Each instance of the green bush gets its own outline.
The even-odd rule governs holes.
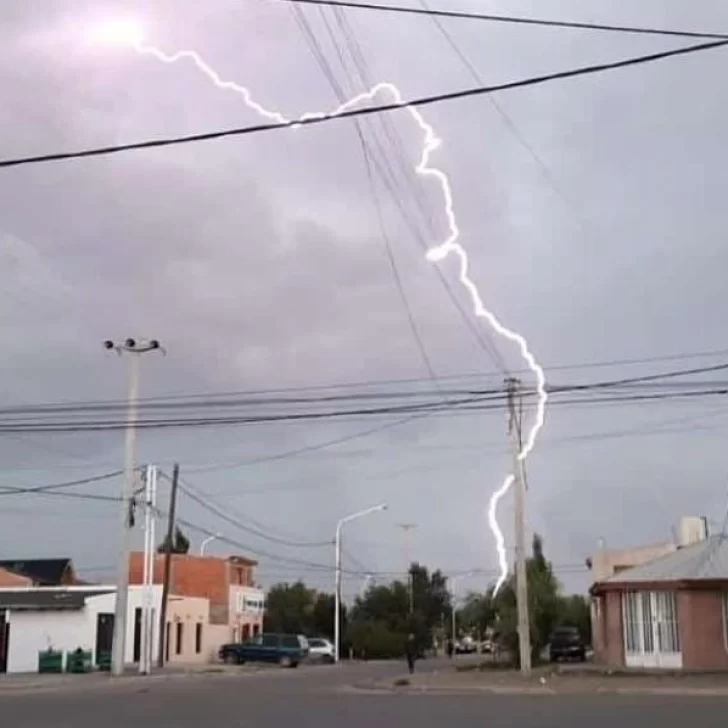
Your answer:
[[[355,657],[361,659],[401,659],[404,655],[407,635],[400,632],[393,631],[384,622],[361,622],[352,624],[349,631],[349,636]]]

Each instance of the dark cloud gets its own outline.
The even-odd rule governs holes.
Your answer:
[[[0,389],[6,402],[124,397],[125,362],[105,357],[98,342],[109,336],[146,335],[162,338],[170,354],[144,363],[143,394],[273,388],[426,376],[388,263],[356,135],[349,121],[320,128],[0,172],[0,322],[4,340]],[[723,50],[497,97],[516,128],[513,132],[487,98],[443,105],[427,112],[445,142],[437,157],[452,175],[460,224],[484,298],[508,324],[526,333],[546,366],[722,348],[725,251],[721,235],[727,154],[721,142],[727,105],[719,71]],[[122,50],[89,46],[87,29],[102,17],[145,17],[150,38],[167,51],[195,46],[228,79],[248,84],[258,98],[291,114],[336,102],[288,11],[265,3],[179,2],[11,4],[1,10],[0,156],[5,157],[246,124],[256,119],[235,94],[216,90],[189,62],[169,67]],[[478,415],[438,416],[288,459],[193,474],[194,468],[233,463],[323,443],[372,428],[371,420],[143,434],[139,456],[168,466],[176,459],[197,487],[282,533],[318,540],[329,538],[338,516],[384,499],[391,511],[351,529],[351,551],[372,569],[400,570],[408,554],[396,522],[418,522],[410,546],[413,557],[450,569],[496,566],[485,518],[487,497],[509,468],[502,412]],[[692,414],[698,424],[711,404],[553,409],[529,467],[531,528],[544,532],[556,563],[580,563],[600,536],[616,544],[655,540],[669,533],[671,522],[686,511],[716,515],[724,504],[718,429],[578,442],[572,438]],[[452,35],[488,83],[672,46],[678,41],[452,23]],[[474,342],[390,196],[379,187],[382,209],[407,298],[433,364],[439,373],[497,372],[495,365]],[[347,13],[375,78],[395,78],[410,96],[474,83],[437,30],[425,20],[418,27]],[[11,504],[40,514],[55,509],[42,541],[0,507],[4,550],[18,555],[66,549],[88,566],[113,562],[112,511],[94,503],[42,499]],[[54,481],[120,464],[122,435],[5,437],[0,444],[7,484]],[[728,26],[723,3],[644,2],[628,10],[607,0],[586,10],[581,2],[520,3],[515,12],[714,30]],[[420,139],[404,113],[393,121],[405,139],[403,151],[414,165]],[[548,372],[555,383],[631,371],[623,369]],[[445,230],[436,187],[421,188],[437,229]],[[231,530],[231,535],[252,546],[300,557],[300,553]],[[183,515],[211,529],[221,528],[213,517],[185,502]],[[440,266],[464,306],[453,260]],[[310,15],[335,66],[336,55],[315,15]],[[401,184],[402,203],[413,219],[420,215]],[[514,347],[500,343],[508,363],[519,367]],[[331,553],[312,550],[307,560],[330,563]],[[511,508],[504,502],[502,517],[510,534]]]

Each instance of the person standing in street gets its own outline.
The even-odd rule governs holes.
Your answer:
[[[415,662],[417,656],[416,651],[415,636],[411,632],[408,636],[406,644],[406,658],[408,666],[409,673],[412,674],[414,673]]]

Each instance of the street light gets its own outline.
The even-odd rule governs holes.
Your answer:
[[[121,538],[117,578],[117,585],[112,650],[112,674],[118,676],[123,674],[125,657],[128,591],[129,583],[129,560],[133,507],[135,492],[135,455],[136,422],[138,415],[139,373],[139,359],[142,354],[154,351],[165,353],[159,341],[155,339],[138,341],[131,337],[121,342],[106,340],[103,345],[105,349],[116,351],[119,356],[125,353],[131,354],[129,373],[127,403],[127,424],[125,436],[124,480],[122,494],[121,523]]]
[[[373,513],[386,510],[388,507],[386,503],[383,503],[355,513],[339,520],[336,527],[335,538],[335,567],[336,571],[335,580],[335,603],[334,626],[334,660],[338,663],[340,656],[340,615],[341,593],[341,530],[344,524],[356,519],[366,516]]]
[[[204,539],[201,544],[200,549],[200,556],[204,556],[205,547],[211,542],[220,538],[221,538],[222,534],[221,533],[217,533]]]
[[[450,592],[452,604],[452,619],[451,636],[454,646],[456,638],[456,601],[455,586],[457,581],[471,574],[461,574],[449,578],[450,586]]]

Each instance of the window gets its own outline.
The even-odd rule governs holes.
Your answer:
[[[635,655],[676,654],[680,652],[679,631],[677,617],[676,596],[674,592],[666,591],[646,592],[627,592],[623,594],[622,603],[624,642],[625,653]]]
[[[181,622],[176,622],[176,654],[179,655],[182,653],[183,641],[183,632],[184,624]]]
[[[202,623],[197,623],[195,633],[195,648],[196,654],[201,654],[202,650],[203,627]]]
[[[278,636],[273,634],[263,634],[262,637],[262,645],[265,647],[278,647],[279,643]]]

